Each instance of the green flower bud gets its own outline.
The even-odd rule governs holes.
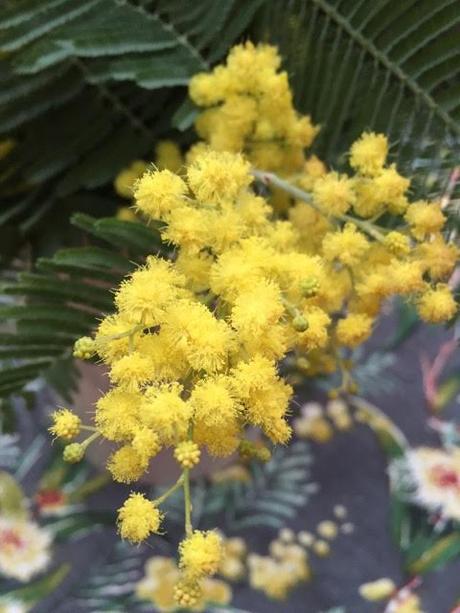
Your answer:
[[[79,443],[71,443],[65,447],[63,453],[63,457],[64,461],[71,463],[76,463],[80,462],[83,458],[85,453],[85,446]]]
[[[318,293],[320,285],[317,278],[312,276],[305,279],[301,282],[300,287],[302,295],[307,298],[314,297]]]
[[[88,360],[96,354],[96,342],[91,337],[85,336],[80,338],[75,342],[73,352],[74,357],[84,360]]]
[[[307,330],[308,328],[308,322],[305,317],[302,316],[302,315],[298,315],[293,319],[292,323],[295,330],[299,332],[303,332]]]

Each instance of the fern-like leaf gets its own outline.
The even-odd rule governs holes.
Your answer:
[[[0,8],[0,138],[14,137],[16,148],[0,162],[0,192],[5,202],[0,222],[20,229],[14,240],[29,236],[52,210],[61,209],[67,196],[83,189],[93,189],[110,183],[118,171],[134,159],[151,154],[155,139],[170,129],[172,116],[184,101],[188,79],[198,71],[208,69],[246,29],[264,0],[185,1],[69,0],[4,0]]]
[[[276,0],[265,5],[263,24],[258,30],[259,36],[279,44],[292,82],[299,109],[312,115],[314,120],[323,126],[316,143],[316,149],[334,165],[344,163],[340,156],[362,130],[371,129],[387,133],[392,144],[391,157],[411,175],[417,171],[418,189],[424,194],[433,191],[433,179],[439,179],[437,190],[446,181],[449,170],[458,162],[460,135],[460,99],[458,95],[460,64],[458,41],[459,12],[456,0],[411,0],[403,3],[398,0],[292,0],[285,2]]]

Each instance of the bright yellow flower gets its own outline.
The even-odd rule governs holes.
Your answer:
[[[457,310],[457,305],[451,292],[447,285],[438,284],[436,288],[427,290],[421,297],[417,305],[417,310],[421,318],[428,323],[441,323],[450,320],[455,314]]]
[[[146,499],[143,494],[132,492],[118,512],[118,527],[121,537],[134,543],[138,543],[144,540],[152,533],[158,533],[161,521],[161,513],[152,501]]]
[[[408,207],[405,218],[410,225],[413,236],[420,241],[424,240],[427,235],[438,232],[443,226],[445,222],[445,218],[438,203],[431,203],[423,201],[418,201],[413,203]]]
[[[386,137],[382,134],[372,133],[363,133],[359,139],[354,142],[350,150],[350,165],[364,175],[375,176],[381,171],[385,162],[388,151],[388,142]]]
[[[340,175],[336,172],[331,172],[319,178],[316,182],[313,189],[313,194],[314,202],[323,209],[325,213],[330,215],[346,213],[354,203],[356,199],[352,186],[351,180],[345,175]]]
[[[52,414],[53,425],[48,430],[56,437],[66,440],[70,440],[76,437],[80,433],[81,423],[81,419],[75,414],[68,409],[59,409]]]
[[[348,347],[354,347],[365,341],[370,336],[372,329],[373,319],[367,315],[358,313],[351,313],[346,318],[338,320],[336,332],[337,341],[341,344]]]
[[[184,202],[184,197],[187,191],[187,187],[183,180],[177,175],[168,170],[162,170],[160,171],[149,171],[143,174],[141,178],[136,182],[134,189],[134,196],[137,209],[151,219],[161,219]]]
[[[194,579],[199,579],[205,576],[209,576],[216,573],[220,565],[223,553],[221,538],[217,532],[213,531],[204,532],[196,530],[189,536],[181,542],[179,547],[180,557],[179,565],[186,577]]]

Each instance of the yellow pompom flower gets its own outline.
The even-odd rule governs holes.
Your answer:
[[[390,265],[388,268],[389,277],[387,281],[388,285],[389,291],[403,295],[421,291],[424,287],[424,283],[422,275],[422,267],[420,263],[416,261],[406,261],[392,260]]]
[[[66,440],[70,440],[76,437],[80,433],[81,425],[81,419],[68,409],[59,409],[52,414],[53,425],[48,430],[56,437]]]
[[[388,152],[388,142],[386,137],[382,134],[371,133],[363,133],[359,139],[352,144],[350,151],[350,165],[363,175],[374,176],[380,172],[386,160]]]
[[[347,223],[344,228],[340,231],[326,234],[322,244],[323,252],[326,259],[330,261],[337,261],[347,266],[355,266],[364,256],[369,247],[369,243],[364,234],[358,231],[355,225]]]
[[[198,382],[192,391],[189,402],[193,411],[194,421],[209,427],[225,430],[225,428],[235,423],[240,408],[232,392],[231,381],[228,377],[220,375],[215,377],[208,377]]]
[[[227,201],[233,201],[245,189],[251,184],[252,178],[249,172],[251,165],[240,155],[208,150],[196,158],[194,162],[188,167],[187,176],[190,187],[198,200],[204,203],[212,205],[220,205]]]
[[[445,218],[438,203],[431,203],[423,201],[418,201],[413,203],[409,206],[405,215],[405,219],[410,225],[412,234],[416,239],[420,241],[424,240],[427,235],[438,232],[443,226],[445,222]]]
[[[144,427],[136,427],[133,431],[134,436],[133,437],[131,443],[132,448],[136,451],[140,458],[142,463],[146,463],[159,452],[161,447],[158,435],[151,429]]]
[[[140,267],[128,278],[122,282],[115,296],[116,306],[126,319],[132,322],[123,332],[129,331],[130,327],[141,322],[147,326],[160,324],[164,316],[165,308],[174,300],[184,294],[185,277],[179,273],[171,263],[150,255],[145,266]]]
[[[415,252],[416,257],[420,262],[424,270],[428,272],[432,280],[446,279],[452,273],[456,265],[460,252],[459,248],[455,245],[446,243],[442,235],[438,234],[429,242],[426,241],[418,245]]]
[[[192,409],[189,403],[185,402],[181,397],[182,388],[178,383],[174,384],[148,387],[145,392],[141,403],[139,415],[140,421],[149,428],[153,429],[157,434],[164,445],[169,445],[174,444],[179,440],[184,439],[187,434],[189,421],[192,415]]]
[[[209,531],[205,532],[197,530],[180,543],[179,549],[180,557],[179,566],[187,578],[194,579],[199,579],[203,577],[212,575],[217,572],[221,562],[223,553],[223,547],[220,535],[214,531]]]
[[[183,158],[179,146],[174,141],[168,140],[160,140],[155,147],[155,163],[159,170],[168,170],[174,173],[178,173],[183,165]]]
[[[154,376],[154,366],[151,360],[148,356],[136,351],[134,351],[119,359],[113,364],[109,375],[112,382],[130,391],[136,391],[140,387],[151,381]]]
[[[198,254],[200,250],[207,246],[209,236],[208,229],[208,212],[191,206],[180,206],[170,213],[168,217],[168,224],[161,232],[161,236],[163,241],[171,243],[180,247],[189,253],[194,254]]]
[[[210,282],[209,275],[210,277],[211,266],[214,260],[211,256],[205,253],[192,253],[181,249],[175,263],[177,270],[187,278],[187,287],[193,291],[198,293],[204,291],[209,287]]]
[[[417,310],[422,320],[431,323],[440,323],[450,320],[455,314],[458,307],[448,286],[439,283],[435,288],[430,289],[423,294],[419,300],[417,306]]]
[[[216,319],[210,311],[203,304],[182,299],[171,306],[163,326],[163,331],[172,346],[177,346],[183,353],[191,367],[198,371],[214,372],[222,368],[225,364],[232,346],[233,338],[232,330],[225,321]]]
[[[410,242],[408,237],[401,233],[396,231],[391,231],[384,237],[384,243],[390,252],[397,256],[404,256],[409,254],[410,250]]]
[[[349,347],[355,347],[365,341],[370,336],[372,329],[373,319],[367,315],[359,313],[352,313],[345,318],[338,321],[336,329],[336,337],[338,342],[342,345]]]
[[[118,511],[118,529],[121,537],[135,543],[139,543],[144,540],[152,533],[158,533],[162,517],[160,512],[153,502],[145,498],[143,494],[132,492],[129,497]]]
[[[95,424],[101,434],[109,440],[119,442],[131,439],[133,433],[139,422],[139,408],[140,396],[136,393],[114,387],[96,402]]]
[[[273,283],[264,280],[257,283],[251,288],[242,292],[236,299],[233,306],[231,314],[231,319],[233,326],[243,334],[248,333],[254,335],[260,335],[263,331],[277,322],[284,312],[284,307],[282,303],[280,289]]]
[[[308,325],[306,330],[299,335],[299,345],[309,350],[321,348],[327,344],[328,340],[328,327],[331,322],[329,315],[319,307],[312,306],[306,308],[304,311],[304,315]]]
[[[396,205],[404,195],[409,187],[410,183],[409,179],[403,177],[398,173],[394,164],[389,167],[382,170],[373,180],[373,187],[377,194],[380,201],[388,205]]]
[[[124,445],[111,455],[107,464],[107,468],[115,481],[126,483],[130,483],[139,479],[139,478],[145,471],[147,469],[148,463],[131,445]]]
[[[199,463],[200,457],[201,452],[198,446],[195,442],[191,441],[183,441],[177,445],[174,451],[174,457],[184,469],[189,469]]]
[[[345,175],[340,175],[336,172],[331,172],[319,178],[315,183],[313,190],[313,194],[314,202],[322,208],[327,213],[332,215],[337,214],[343,214],[347,212],[350,207],[354,204],[356,198],[352,186],[352,181]]]
[[[141,160],[136,160],[130,164],[130,166],[119,172],[114,181],[114,188],[118,195],[124,198],[131,199],[133,196],[134,186],[139,177],[146,171],[147,163]]]
[[[149,171],[143,174],[141,178],[137,181],[134,187],[134,196],[137,209],[151,219],[161,219],[168,215],[174,209],[184,203],[184,197],[187,192],[187,187],[185,183],[179,176],[168,170],[162,170],[160,171]]]

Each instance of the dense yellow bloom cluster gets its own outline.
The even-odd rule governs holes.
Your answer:
[[[300,170],[304,162],[304,149],[310,146],[318,130],[307,116],[301,116],[295,111],[287,73],[279,71],[281,60],[275,48],[268,45],[255,46],[248,41],[245,45],[235,46],[230,52],[225,65],[217,66],[213,72],[197,74],[190,82],[190,96],[195,103],[206,108],[196,122],[197,133],[216,151],[244,152],[256,167],[278,171],[295,169]],[[189,152],[189,159],[193,159],[203,145],[199,144]]]
[[[407,202],[408,180],[386,163],[388,144],[384,135],[364,134],[350,149],[350,164],[356,173],[352,176],[329,172],[319,159],[303,154],[316,132],[309,119],[295,113],[286,74],[278,71],[280,61],[275,48],[248,44],[232,49],[226,65],[192,79],[189,92],[196,103],[206,107],[196,125],[204,141],[190,151],[187,166],[176,174],[181,162],[180,151],[166,144],[157,152],[160,169],[147,169],[132,186],[135,208],[147,222],[160,222],[162,239],[171,246],[170,259],[151,255],[115,291],[115,313],[102,319],[93,339],[80,339],[75,350],[78,357],[98,355],[107,368],[112,387],[96,404],[92,435],[79,446],[84,450],[91,440],[101,435],[117,447],[106,464],[115,481],[131,484],[149,470],[150,461],[162,448],[172,448],[183,473],[171,490],[184,487],[187,535],[180,547],[180,579],[175,589],[178,604],[192,606],[200,600],[203,580],[217,571],[222,562],[222,547],[217,533],[193,531],[190,519],[189,471],[199,460],[202,447],[215,456],[229,456],[241,446],[247,426],[256,427],[273,443],[287,443],[292,432],[287,417],[292,389],[278,374],[278,362],[290,353],[305,374],[330,373],[337,369],[342,348],[354,347],[368,339],[383,300],[398,293],[415,301],[423,319],[435,323],[450,319],[457,309],[446,282],[457,260],[457,248],[446,243],[441,231],[445,219],[438,203]],[[153,502],[134,492],[119,511],[119,529],[122,537],[137,543],[160,529],[160,505],[169,492]],[[273,589],[279,594],[290,586],[276,584],[283,561],[253,560],[253,578],[273,576]],[[68,439],[79,433],[69,413],[57,413],[52,433]],[[291,208],[279,219],[263,194],[263,184],[282,196]],[[394,229],[388,230],[375,223],[382,214],[393,215]],[[289,182],[268,171],[279,170]],[[129,182],[140,168],[130,168]],[[285,555],[301,555],[296,548]],[[66,452],[76,458],[75,448]]]

